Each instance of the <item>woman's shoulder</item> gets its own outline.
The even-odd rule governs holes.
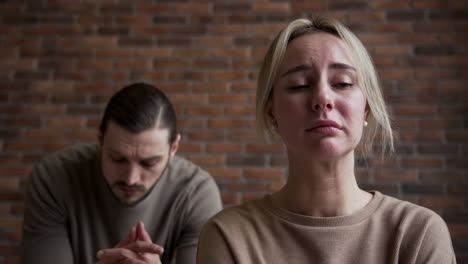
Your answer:
[[[440,232],[444,233],[448,231],[446,223],[440,215],[431,209],[421,206],[411,202],[402,200],[391,196],[383,195],[382,201],[377,212],[380,216],[382,220],[388,224],[396,224],[400,230],[409,233],[413,233]]]
[[[416,220],[421,220],[425,219],[426,220],[434,218],[440,218],[440,216],[434,211],[430,209],[416,204],[412,202],[407,201],[394,197],[386,195],[382,195],[383,197],[379,210],[386,215],[395,217],[400,218],[412,218]]]

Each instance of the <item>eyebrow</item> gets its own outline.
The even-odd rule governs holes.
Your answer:
[[[311,70],[310,69],[312,68],[310,66],[303,64],[301,64],[290,69],[281,75],[281,77],[283,77],[287,75],[301,71]],[[353,66],[343,63],[333,63],[329,65],[330,70],[331,69],[336,69],[349,70],[358,71]]]
[[[145,157],[140,160],[144,161],[147,161],[156,159],[160,159],[163,158],[163,155],[157,154],[149,157]],[[120,156],[126,159],[128,158],[123,154],[118,151],[111,149],[109,149],[109,152],[113,153],[112,154]]]

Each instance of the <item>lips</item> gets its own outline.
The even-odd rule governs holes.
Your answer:
[[[306,132],[313,132],[324,133],[328,134],[342,129],[342,127],[335,122],[336,121],[325,119],[327,120],[319,120],[314,122],[310,128],[306,129]]]

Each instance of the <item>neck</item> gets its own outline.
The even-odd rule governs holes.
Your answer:
[[[289,174],[288,181],[284,187],[278,192],[273,195],[273,202],[289,211],[299,214],[324,217],[349,215],[364,207],[371,199],[372,195],[362,190],[358,187],[354,173],[354,155],[352,152],[338,159],[328,160],[321,160],[305,158],[305,155],[294,155],[288,152],[289,164]]]

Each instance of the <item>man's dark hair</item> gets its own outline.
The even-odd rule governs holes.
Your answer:
[[[106,132],[109,121],[113,121],[124,128],[133,133],[139,133],[155,126],[157,121],[159,124],[159,128],[169,128],[169,143],[172,144],[177,137],[176,115],[173,107],[167,96],[159,89],[151,85],[144,83],[135,83],[125,87],[112,96],[106,108],[99,128],[102,135]]]

